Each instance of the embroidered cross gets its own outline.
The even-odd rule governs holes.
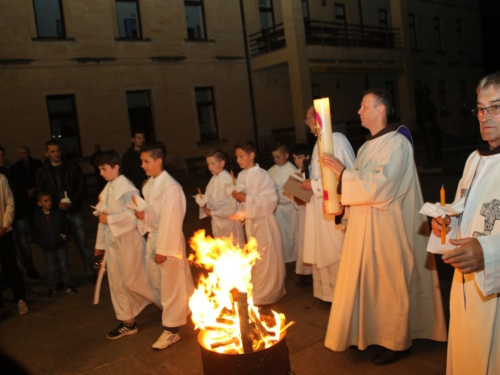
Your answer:
[[[483,204],[481,209],[480,214],[485,217],[484,231],[483,233],[475,231],[473,235],[474,237],[490,235],[494,227],[496,220],[500,220],[500,200],[494,199],[490,202]]]

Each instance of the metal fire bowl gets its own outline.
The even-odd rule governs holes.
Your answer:
[[[205,331],[201,330],[198,336],[198,341],[200,346],[203,365],[204,375],[285,375],[294,374],[290,370],[290,366],[288,350],[286,343],[286,332],[278,343],[266,349],[251,353],[241,354],[229,354],[219,353],[207,348],[202,344]]]

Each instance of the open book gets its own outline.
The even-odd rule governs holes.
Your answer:
[[[286,195],[286,193],[290,194],[299,199],[305,202],[309,202],[313,194],[312,190],[304,190],[299,187],[305,180],[300,176],[294,173],[289,176],[289,177],[285,184],[284,183],[283,190],[284,190],[283,194]]]

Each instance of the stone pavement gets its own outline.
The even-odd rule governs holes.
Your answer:
[[[92,306],[93,286],[86,281],[76,247],[70,242],[70,257],[71,271],[80,293],[73,295],[66,294],[63,290],[50,300],[47,296],[44,282],[28,282],[32,293],[28,298],[30,312],[22,316],[18,315],[9,290],[4,291],[7,312],[0,316],[0,347],[23,365],[33,374],[39,375],[50,374],[121,374],[199,375],[203,374],[199,345],[191,323],[180,330],[182,341],[163,351],[154,351],[150,347],[161,333],[160,311],[153,306],[147,307],[137,318],[139,333],[112,342],[105,337],[106,333],[117,325],[111,304],[107,282],[103,282],[100,305]],[[415,340],[412,349],[412,355],[395,364],[381,367],[372,364],[371,358],[377,351],[377,347],[370,347],[364,351],[349,349],[341,353],[335,353],[325,348],[323,342],[331,306],[312,297],[312,288],[297,287],[295,283],[297,277],[289,266],[286,282],[287,295],[274,306],[275,310],[284,313],[289,321],[293,320],[297,323],[289,329],[287,338],[292,370],[297,374],[305,375],[336,374],[420,374],[424,375],[445,374],[446,356],[446,343],[439,343],[426,340]],[[439,201],[439,188],[444,183],[450,199],[454,193],[463,166],[470,149],[465,152],[459,147],[458,151],[452,148],[446,153],[447,170],[444,174],[420,176],[425,200]],[[198,220],[194,200],[188,197],[188,210],[184,231],[188,239],[196,229],[209,228],[208,220]],[[198,186],[204,188],[209,178],[205,174],[181,179],[187,195],[194,195]],[[440,263],[439,268],[444,304],[447,312],[451,273],[450,268]],[[93,246],[96,222],[87,208],[86,213],[89,243]],[[45,264],[41,249],[33,244],[36,266],[41,274],[45,275]],[[95,198],[89,198],[88,204],[93,204]]]

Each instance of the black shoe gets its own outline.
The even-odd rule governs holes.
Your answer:
[[[372,362],[378,365],[385,365],[394,363],[412,354],[410,348],[403,351],[395,351],[385,348],[383,348],[379,353],[372,358]]]
[[[300,277],[298,281],[296,283],[297,286],[301,286],[305,287],[313,285],[313,282],[312,275],[300,275]]]
[[[94,274],[88,277],[88,281],[92,284],[95,285],[97,281],[97,276],[98,278],[97,274]]]
[[[56,295],[57,293],[58,292],[54,289],[49,289],[47,297],[48,296],[50,298]]]
[[[32,280],[41,280],[41,275],[40,277],[39,273],[35,270],[31,271],[27,271],[26,274],[27,277]]]
[[[121,322],[119,326],[115,329],[109,332],[106,337],[111,340],[119,339],[120,338],[127,335],[131,335],[137,333],[138,329],[135,323],[135,322],[131,325],[129,326],[122,322]]]
[[[73,295],[78,293],[78,290],[75,288],[71,286],[69,286],[66,288],[66,292],[69,294],[72,294]]]

